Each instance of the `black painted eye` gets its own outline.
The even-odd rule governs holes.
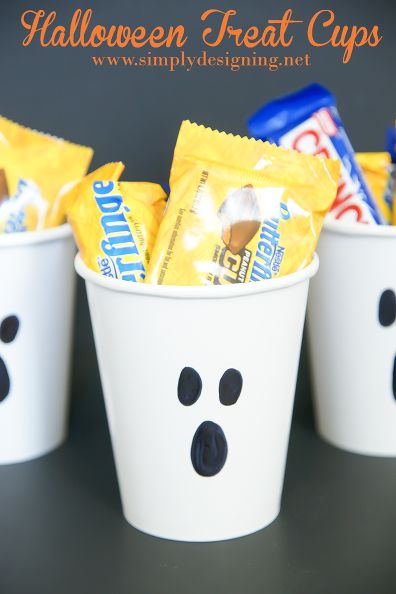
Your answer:
[[[379,311],[378,315],[380,324],[386,327],[391,325],[395,322],[396,318],[396,297],[394,291],[390,289],[386,289],[382,294],[380,298],[379,305]]]
[[[10,315],[3,320],[0,325],[0,337],[1,341],[5,343],[9,343],[13,341],[17,334],[19,327],[19,319],[14,315]]]
[[[221,379],[219,385],[219,397],[222,404],[227,406],[232,405],[236,403],[240,395],[242,388],[243,383],[243,379],[241,373],[235,369],[231,368],[226,370]]]
[[[201,393],[202,387],[202,382],[200,377],[197,371],[190,367],[185,367],[181,372],[178,383],[178,396],[179,400],[182,404],[186,406],[190,406],[194,404],[198,399]]]
[[[396,356],[395,356],[393,369],[392,382],[393,393],[395,400],[396,398]]]

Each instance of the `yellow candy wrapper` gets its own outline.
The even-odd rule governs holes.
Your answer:
[[[58,211],[62,212],[63,216],[67,217],[69,222],[73,222],[73,212],[78,206],[74,204],[83,197],[89,195],[90,188],[95,181],[101,180],[118,181],[122,174],[125,167],[122,162],[112,162],[104,165],[93,171],[78,182],[71,185],[60,197],[58,201]],[[77,241],[77,244],[79,235],[75,233],[80,229],[81,225],[77,219],[75,228],[73,227],[74,234]],[[84,209],[81,205],[79,208]]]
[[[367,153],[356,153],[356,159],[363,172],[364,176],[380,210],[385,222],[390,224],[392,220],[392,211],[393,193],[389,189],[389,184],[391,172],[391,155],[387,152],[371,152]]]
[[[185,120],[181,127],[175,149],[170,178],[171,192],[166,212],[159,229],[145,283],[183,285],[227,284],[264,280],[289,274],[305,267],[311,261],[324,218],[336,196],[340,165],[338,161],[304,154],[280,148],[263,141],[245,138],[210,129]]]
[[[58,196],[72,183],[84,177],[92,158],[93,150],[58,138],[29,129],[0,116],[0,233],[4,233],[37,230],[63,223],[63,218],[54,218],[52,211]]]
[[[385,196],[385,201],[391,205],[392,218],[390,224],[396,225],[396,164],[392,163],[389,168],[389,174]]]
[[[102,275],[132,282],[140,282],[144,280],[158,228],[165,206],[166,194],[158,184],[143,182],[123,182],[117,183],[116,179],[121,175],[120,164],[111,164],[91,174],[73,189],[73,195],[66,200],[66,210],[83,260],[88,267]],[[109,175],[108,167],[114,166],[113,174]]]

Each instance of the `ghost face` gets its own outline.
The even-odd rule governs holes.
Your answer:
[[[226,462],[228,450],[226,437],[221,427],[212,421],[206,420],[198,427],[192,440],[191,451],[191,459],[194,470],[201,476],[210,477],[219,473]],[[180,374],[177,391],[179,400],[183,406],[191,406],[197,402],[202,390],[202,381],[197,371],[190,367],[185,367]],[[235,369],[229,368],[222,376],[219,383],[219,401],[226,407],[236,403],[241,393],[243,381],[241,373]]]
[[[6,344],[13,342],[17,335],[19,327],[19,321],[18,317],[14,315],[10,315],[3,319],[0,325],[0,342]],[[0,355],[0,403],[6,399],[10,392],[11,384],[10,376],[4,359]]]

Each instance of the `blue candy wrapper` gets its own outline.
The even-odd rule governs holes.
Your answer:
[[[386,150],[390,153],[391,157],[392,163],[396,164],[396,120],[394,126],[387,129],[386,138]]]
[[[248,130],[253,137],[268,141],[287,148],[310,154],[339,159],[341,163],[341,172],[337,196],[328,217],[371,224],[382,224],[384,221],[354,156],[354,152],[337,109],[335,97],[325,88],[318,84],[312,84],[297,92],[272,101],[265,105],[248,120]]]
[[[396,217],[394,199],[396,192],[396,124],[395,120],[395,125],[387,129],[385,146],[388,153],[390,153],[392,165],[390,167],[389,171],[389,175],[387,185],[384,196],[384,199],[393,213],[393,224],[396,224]]]

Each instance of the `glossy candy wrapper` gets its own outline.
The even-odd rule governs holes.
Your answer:
[[[395,125],[391,127],[388,128],[386,134],[386,140],[385,145],[386,149],[390,154],[392,163],[396,165],[396,122],[395,120]]]
[[[275,143],[286,148],[290,148],[306,153],[329,157],[341,160],[341,172],[337,196],[329,214],[330,218],[373,224],[380,224],[385,222],[360,168],[338,112],[335,99],[328,90],[317,84],[312,84],[304,89],[271,102],[265,105],[249,119],[248,127],[252,136]]]
[[[165,206],[166,195],[160,185],[143,182],[117,182],[124,168],[123,163],[110,163],[93,172],[77,185],[65,199],[65,207],[83,260],[88,267],[103,275],[127,281],[140,282],[144,280],[155,238]]]
[[[387,224],[391,224],[392,220],[393,202],[393,187],[388,186],[391,175],[391,158],[389,152],[370,152],[368,153],[356,153],[356,159],[362,170],[365,179],[380,211],[383,221]]]
[[[146,282],[157,284],[184,285],[228,284],[263,280],[285,275],[304,268],[311,262],[324,217],[335,198],[340,167],[338,161],[305,155],[280,148],[258,140],[238,137],[185,121],[181,127],[176,145],[170,178],[171,192],[167,209],[159,229],[147,275]]]
[[[8,233],[38,230],[63,224],[64,220],[57,207],[63,193],[74,183],[85,175],[91,161],[93,152],[90,148],[77,145],[58,138],[29,129],[0,116],[0,233]]]
[[[389,171],[389,175],[387,185],[386,195],[385,199],[389,202],[392,201],[392,224],[396,226],[396,206],[395,202],[396,194],[396,120],[395,125],[387,129],[385,146],[390,155],[391,163]]]

